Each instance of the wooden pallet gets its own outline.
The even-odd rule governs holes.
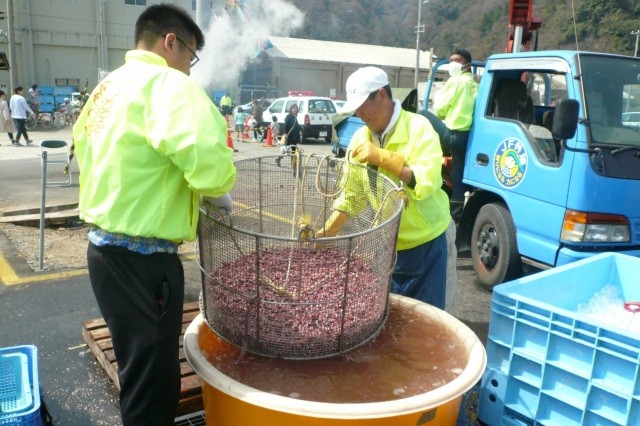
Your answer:
[[[181,380],[181,388],[180,399],[177,416],[181,416],[203,410],[203,406],[200,380],[186,360],[183,347],[184,332],[191,322],[200,313],[198,302],[185,303],[183,308],[182,329],[179,345]],[[104,369],[118,391],[120,390],[118,375],[118,366],[116,362],[109,331],[103,318],[85,321],[82,326],[82,337],[99,363]]]

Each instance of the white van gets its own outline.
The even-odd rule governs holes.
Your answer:
[[[284,121],[292,105],[297,105],[299,110],[297,116],[298,122],[302,129],[302,133],[301,142],[308,138],[322,138],[330,143],[332,134],[332,117],[337,113],[335,105],[331,99],[327,97],[311,96],[296,96],[276,99],[263,114],[263,122],[272,123],[272,116],[276,116],[281,130],[280,135],[284,130]]]
[[[74,108],[79,108],[81,105],[81,93],[79,92],[72,92],[70,101],[70,105]]]

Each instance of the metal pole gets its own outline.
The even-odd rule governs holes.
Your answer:
[[[10,80],[9,97],[17,84],[17,58],[15,44],[13,6],[12,0],[6,0],[7,35],[8,36],[9,54],[8,61],[9,59],[9,76]]]
[[[47,151],[43,149],[41,156],[42,173],[41,178],[41,198],[40,213],[39,246],[39,266],[40,270],[43,270],[44,256],[44,240],[45,218],[45,210],[46,188],[47,157]]]
[[[637,57],[638,51],[640,34],[640,30],[636,30],[631,32],[631,35],[635,35],[636,37],[635,48],[634,53],[634,57]]]
[[[420,64],[420,35],[424,30],[424,25],[421,24],[421,12],[423,3],[428,3],[428,0],[418,0],[418,19],[416,29],[416,60],[414,80],[414,88],[417,88],[418,84]]]
[[[517,53],[521,51],[522,47],[523,31],[524,31],[522,26],[516,26],[514,30],[513,44],[512,53]]]
[[[206,15],[206,11],[204,3],[206,3],[202,0],[195,0],[196,12],[195,10],[196,23],[204,32],[207,28],[209,23]]]

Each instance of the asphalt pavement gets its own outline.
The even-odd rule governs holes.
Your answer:
[[[86,269],[33,271],[18,253],[4,233],[0,233],[0,348],[17,345],[32,344],[38,347],[39,381],[43,400],[56,425],[120,425],[117,393],[113,385],[83,341],[81,334],[82,322],[101,317],[90,286]],[[71,144],[71,127],[29,132],[34,142],[32,146],[12,147],[6,135],[0,135],[0,212],[39,207],[41,200],[41,154],[40,143],[44,140],[63,140]],[[458,259],[458,276],[457,301],[454,315],[466,324],[486,343],[491,295],[476,283],[469,259]],[[78,203],[78,168],[74,159],[71,166],[72,185],[67,187],[46,188],[46,206]],[[200,274],[194,255],[183,258],[186,279],[185,302],[197,300],[200,290]],[[237,151],[233,158],[239,159],[278,153],[276,148],[268,148],[257,142],[233,142]],[[319,140],[304,143],[302,147],[305,152],[330,156],[331,145]],[[47,174],[47,180],[61,178],[60,167],[54,167]]]

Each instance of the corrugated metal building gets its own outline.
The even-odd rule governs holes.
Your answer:
[[[379,66],[389,74],[390,85],[394,87],[413,87],[415,75],[416,53],[415,49],[291,38],[279,37],[271,37],[260,55],[250,62],[239,83],[242,103],[259,96],[271,97],[284,96],[290,91],[312,91],[317,95],[344,98],[344,91],[346,80],[354,71],[363,66],[370,65]],[[423,82],[427,79],[432,60],[429,52],[420,52],[420,63],[419,81]]]

